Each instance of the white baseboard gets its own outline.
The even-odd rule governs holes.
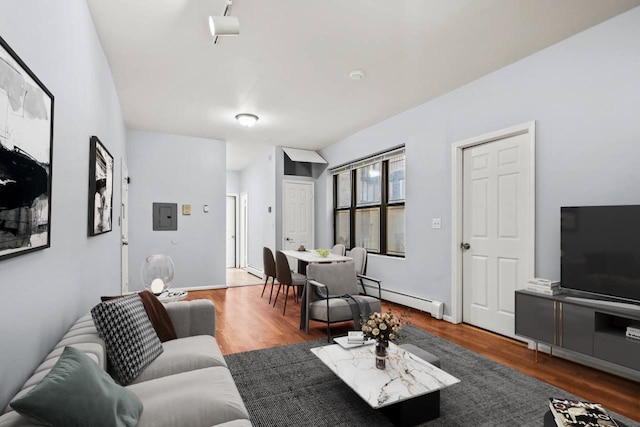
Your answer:
[[[263,270],[259,268],[252,266],[248,265],[248,266],[244,268],[244,270],[253,275],[264,280],[264,277]]]
[[[460,322],[455,322],[452,316],[448,315],[444,315],[443,318],[443,320],[453,324],[456,324]]]
[[[193,291],[202,290],[219,289],[223,289],[229,287],[225,284],[220,284],[220,285],[198,286],[188,286],[179,288],[175,288],[173,287],[169,289],[172,291]]]

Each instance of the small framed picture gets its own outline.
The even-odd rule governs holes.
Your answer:
[[[110,153],[96,136],[92,136],[90,140],[89,187],[88,232],[89,236],[93,236],[105,233],[112,230],[112,211],[114,160]]]

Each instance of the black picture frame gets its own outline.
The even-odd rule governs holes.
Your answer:
[[[93,236],[106,233],[112,231],[113,225],[112,205],[113,199],[113,185],[114,163],[113,157],[102,143],[97,136],[90,137],[89,184],[88,235]]]
[[[11,48],[4,39],[0,36],[0,260],[22,255],[51,247],[51,227],[54,101],[54,96]]]

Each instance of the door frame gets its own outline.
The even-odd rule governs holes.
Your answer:
[[[286,204],[285,206],[286,198],[286,194],[285,187],[287,183],[300,184],[311,184],[311,189],[312,205],[310,222],[311,226],[311,236],[312,248],[308,248],[311,249],[315,248],[315,209],[316,205],[315,194],[315,181],[300,180],[282,179],[282,215],[281,219],[282,223],[281,248],[285,248],[285,229],[285,220]]]
[[[530,178],[529,195],[529,213],[531,220],[528,232],[527,255],[529,259],[530,270],[527,275],[534,278],[535,266],[535,144],[535,121],[531,121],[457,142],[452,145],[452,194],[451,221],[452,227],[451,240],[452,262],[451,281],[452,285],[451,302],[451,323],[462,323],[463,313],[462,252],[459,245],[462,241],[463,193],[463,150],[475,146],[518,135],[525,134],[529,135]]]
[[[239,255],[240,255],[239,242],[240,237],[239,233],[240,229],[239,218],[240,217],[239,212],[239,197],[238,193],[226,193],[226,197],[234,197],[234,203],[235,207],[234,212],[235,216],[234,220],[235,228],[234,232],[235,234],[235,253],[234,268],[238,268],[240,264]]]
[[[248,192],[241,192],[239,200],[239,213],[240,219],[238,224],[239,228],[240,243],[239,248],[239,267],[246,270],[248,262]]]
[[[121,158],[121,177],[120,181],[121,185],[121,198],[120,221],[120,232],[121,236],[120,240],[121,246],[121,294],[124,295],[129,293],[129,281],[128,248],[129,243],[128,238],[128,167],[125,158]]]

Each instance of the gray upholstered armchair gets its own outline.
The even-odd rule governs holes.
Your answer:
[[[327,327],[327,338],[329,342],[331,338],[330,324],[353,320],[355,329],[360,329],[360,316],[367,316],[372,312],[381,312],[381,301],[375,297],[358,294],[358,280],[353,261],[347,262],[310,264],[307,268],[307,294],[305,299],[307,316],[305,328],[308,331],[308,321],[313,320],[326,323]]]

